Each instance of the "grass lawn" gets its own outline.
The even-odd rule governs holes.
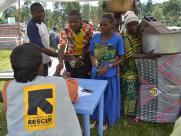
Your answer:
[[[152,123],[144,122],[140,121],[139,123],[135,124],[128,121],[127,117],[122,117],[121,119],[114,127],[110,128],[109,128],[105,131],[104,132],[104,136],[170,136],[168,135],[172,132],[173,126],[173,124],[166,124]],[[0,71],[7,71],[11,70],[9,60],[9,56],[11,52],[10,50],[0,50]],[[7,132],[6,126],[5,113],[1,111],[1,103],[0,106],[0,127],[1,125],[0,132],[0,136],[5,136]],[[96,127],[95,129],[91,130],[91,136],[95,136],[99,135],[97,133],[98,131]],[[0,91],[2,88],[3,82],[1,80],[0,85]]]

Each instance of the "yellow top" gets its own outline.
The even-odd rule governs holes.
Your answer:
[[[83,49],[83,29],[80,30],[82,31],[78,34],[75,34],[75,43],[76,47],[75,50],[75,54],[73,55],[82,55]]]

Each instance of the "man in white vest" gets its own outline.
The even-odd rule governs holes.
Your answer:
[[[58,54],[49,49],[49,38],[47,29],[45,23],[44,25],[44,20],[45,14],[43,6],[39,3],[33,3],[30,8],[31,13],[32,15],[32,19],[28,22],[27,27],[27,36],[29,40],[28,42],[34,43],[35,44],[40,48],[43,53],[43,58],[44,70],[43,75],[46,76],[48,75],[48,67],[51,61],[49,56],[56,57],[58,57]]]

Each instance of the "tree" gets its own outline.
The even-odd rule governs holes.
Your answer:
[[[88,4],[86,4],[81,7],[81,12],[82,18],[89,21],[90,19],[90,5]]]
[[[92,6],[90,8],[90,16],[89,14],[90,19],[96,19],[97,18],[99,13],[98,12],[98,7]]]
[[[47,6],[47,2],[42,1],[38,2],[42,5],[45,10]]]
[[[54,2],[53,5],[53,11],[46,9],[48,10],[44,10],[46,11],[45,20],[45,21],[47,25],[48,29],[51,29],[53,25],[54,26],[58,26],[56,27],[61,28],[62,26],[62,21],[63,23],[62,18],[62,6],[61,2]]]
[[[154,7],[153,14],[158,20],[162,20],[163,16],[162,9],[158,6],[160,5],[157,5]]]
[[[103,4],[104,0],[99,0],[98,5],[97,14],[99,18],[103,15],[104,11],[103,10]]]
[[[78,10],[76,11],[80,12],[80,6],[79,2],[62,2],[63,12],[66,16],[70,10]]]
[[[163,5],[163,13],[165,17],[165,22],[170,25],[181,25],[180,23],[181,9],[181,0],[169,0],[168,2],[164,2]]]
[[[16,6],[11,6],[11,7],[7,9],[3,12],[3,16],[6,20],[8,17],[15,17],[16,15],[16,9],[17,11]]]
[[[146,10],[146,5],[142,3],[138,3],[137,6],[138,11],[138,15],[140,18],[144,17],[146,13],[145,8]]]
[[[67,18],[66,18],[70,10],[77,10],[79,13],[80,11],[81,6],[80,6],[79,2],[62,2],[61,18],[62,21],[61,24],[62,29],[66,24]]]
[[[146,15],[151,15],[151,14],[153,10],[153,5],[152,0],[148,0],[147,5],[146,3],[145,9]]]
[[[30,19],[31,18],[30,7],[32,3],[31,0],[25,0],[23,5],[22,6],[20,10],[20,21],[23,22],[28,22]]]

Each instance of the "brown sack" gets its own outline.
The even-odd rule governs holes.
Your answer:
[[[104,2],[103,7],[104,11],[110,12],[119,13],[125,12],[132,9],[134,1],[135,0],[108,0]]]

